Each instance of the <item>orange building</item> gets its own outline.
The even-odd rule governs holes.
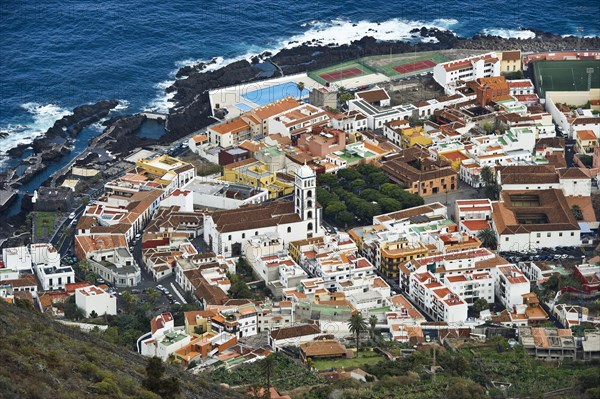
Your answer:
[[[503,76],[494,77],[480,78],[477,81],[478,85],[476,88],[477,104],[483,106],[500,99],[506,99],[510,94],[510,90],[508,84]]]

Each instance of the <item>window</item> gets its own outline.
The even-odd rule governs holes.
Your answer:
[[[307,195],[308,198],[311,198],[312,196],[312,190],[308,190]]]
[[[287,227],[287,233],[291,233],[291,227]]]
[[[255,236],[258,236],[259,232],[257,231],[255,231]]]
[[[563,233],[561,232],[559,232],[559,237],[562,237],[563,235]]]
[[[314,230],[313,229],[313,223],[311,222],[309,222],[307,226],[307,230],[310,231]]]
[[[231,241],[232,239],[232,235],[228,235],[228,240]]]
[[[541,233],[537,233],[536,235],[538,239],[539,238],[541,237]]]
[[[574,232],[571,232],[571,233],[572,238],[575,234]]]
[[[314,217],[313,216],[313,215],[312,211],[308,211],[307,213],[307,217],[310,218]]]
[[[242,233],[242,239],[246,238],[245,237],[245,233]]]
[[[551,233],[549,231],[547,234],[547,237],[551,237]]]

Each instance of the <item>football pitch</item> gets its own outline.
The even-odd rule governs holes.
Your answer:
[[[588,87],[588,69],[593,71],[591,75],[591,88],[600,88],[600,60],[573,60],[571,61],[540,61],[534,62],[534,74],[540,98],[545,98],[546,91],[587,91]]]

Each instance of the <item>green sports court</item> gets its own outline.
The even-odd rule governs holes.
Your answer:
[[[421,73],[426,70],[433,68],[436,64],[445,62],[449,60],[445,55],[437,52],[423,52],[418,53],[406,53],[364,57],[360,61],[360,63],[370,68],[391,78],[405,77]]]
[[[592,70],[591,79],[591,88],[600,88],[600,60],[570,60],[568,61],[540,61],[534,62],[534,77],[539,96],[541,98],[545,98],[546,91],[588,91],[588,68]]]
[[[356,61],[351,61],[344,63],[335,65],[309,72],[308,76],[319,83],[324,84],[346,79],[357,76],[362,76],[375,73],[370,68]]]

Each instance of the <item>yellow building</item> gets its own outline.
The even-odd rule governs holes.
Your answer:
[[[185,328],[186,333],[193,335],[200,335],[212,332],[211,318],[216,316],[218,314],[214,311],[208,310],[210,311],[192,311],[184,312]]]
[[[136,165],[144,170],[153,177],[157,179],[157,183],[168,185],[174,182],[173,186],[178,188],[189,182],[192,178],[196,176],[196,171],[193,165],[189,163],[170,156],[165,154],[155,158],[147,159],[141,159],[137,160]]]
[[[269,198],[272,199],[293,193],[293,185],[278,179],[276,173],[270,172],[268,167],[265,163],[252,158],[227,165],[224,168],[221,180],[249,185],[258,188],[266,188],[269,192]]]
[[[385,276],[396,280],[398,278],[401,265],[405,265],[409,261],[413,259],[428,255],[430,253],[430,249],[421,242],[411,245],[407,240],[400,240],[402,241],[386,242],[382,242],[380,246],[381,265],[380,270]]]
[[[432,139],[427,135],[422,126],[417,126],[413,127],[401,128],[401,144],[403,148],[409,148],[414,146],[419,145],[423,147],[429,147],[432,143]]]
[[[598,146],[598,140],[595,134],[592,130],[582,130],[576,132],[576,151],[581,154],[590,155],[590,156],[594,153],[594,149]]]
[[[515,50],[513,51],[505,51],[501,52],[501,58],[500,73],[510,73],[514,72],[521,71],[521,50]]]
[[[463,161],[471,159],[461,150],[451,150],[449,151],[439,152],[438,157],[449,162],[452,169],[458,172]]]

